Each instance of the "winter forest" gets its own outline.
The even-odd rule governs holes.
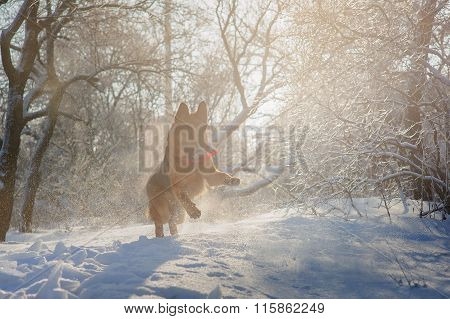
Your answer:
[[[450,191],[449,187],[450,143],[450,5],[448,0],[90,0],[0,0],[0,298],[448,298],[450,294]],[[187,117],[202,113],[204,105],[210,150],[205,155],[230,181],[206,185],[203,193],[185,202],[180,194],[173,195],[186,218],[174,233],[172,224],[161,226],[152,214],[150,180],[166,157],[171,129],[185,102],[188,108]],[[200,215],[193,217],[188,208],[196,207]]]

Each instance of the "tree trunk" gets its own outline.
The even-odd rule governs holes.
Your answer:
[[[172,35],[171,18],[172,4],[172,0],[165,0],[164,5],[164,44],[165,50],[164,63],[166,68],[164,78],[164,88],[165,110],[165,115],[166,119],[172,118],[173,114],[172,101],[173,97],[172,78]]]
[[[58,89],[49,101],[48,110],[49,110],[44,127],[42,135],[37,145],[29,165],[26,178],[24,192],[24,200],[20,212],[21,220],[20,231],[30,233],[32,232],[32,221],[33,211],[36,195],[40,182],[40,169],[43,158],[47,150],[51,140],[57,120],[59,108],[63,94],[63,89]]]
[[[5,241],[7,232],[9,228],[13,209],[17,163],[20,149],[21,133],[25,123],[23,114],[24,108],[24,93],[25,87],[33,66],[39,48],[38,41],[38,35],[40,31],[36,20],[39,4],[39,0],[25,0],[22,4],[17,15],[9,26],[2,30],[0,38],[0,49],[2,65],[9,82],[9,89],[3,143],[0,153],[0,242]],[[23,24],[25,24],[25,34],[18,67],[15,67],[11,55],[11,40]]]
[[[22,114],[23,104],[23,89],[18,89],[10,86],[8,97],[8,103],[6,116],[4,137],[0,154],[0,242],[5,241],[7,232],[9,228],[13,209],[17,163],[20,147],[21,133],[23,126],[23,118]]]
[[[413,59],[411,68],[414,74],[409,86],[408,92],[409,100],[409,104],[406,110],[405,119],[406,127],[409,129],[408,134],[411,138],[411,142],[417,146],[417,150],[413,152],[413,163],[420,167],[422,166],[421,161],[426,160],[424,159],[423,130],[423,120],[421,116],[420,105],[423,101],[424,89],[427,79],[427,70],[425,64],[428,59],[428,55],[427,50],[431,42],[432,28],[434,20],[437,0],[427,0],[418,12],[418,21],[416,37],[415,41],[417,50]],[[431,182],[418,179],[413,191],[413,198],[417,200],[432,200],[432,187]],[[411,167],[412,171],[422,175],[425,173],[418,171],[415,167]]]

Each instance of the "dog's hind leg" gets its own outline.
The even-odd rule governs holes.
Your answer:
[[[173,236],[179,235],[178,234],[177,224],[178,224],[180,219],[179,216],[181,214],[180,209],[182,208],[177,205],[177,201],[175,198],[171,201],[169,201],[169,208],[170,212],[169,225],[170,234]]]
[[[160,238],[164,237],[163,223],[162,222],[161,217],[158,211],[154,206],[150,204],[149,214],[154,222],[155,228],[155,236]]]
[[[170,234],[173,236],[178,235],[178,232],[176,223],[173,221],[169,221],[169,226]]]
[[[165,237],[164,236],[163,224],[157,223],[155,221],[155,236],[159,238]]]

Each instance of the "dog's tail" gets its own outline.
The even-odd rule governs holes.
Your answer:
[[[147,208],[144,213],[144,216],[150,221],[152,221],[151,212],[150,213],[151,208],[151,204],[149,200],[147,201],[148,205]],[[150,179],[149,179],[146,184],[145,189],[145,193],[148,199],[150,199],[151,198],[149,194]]]

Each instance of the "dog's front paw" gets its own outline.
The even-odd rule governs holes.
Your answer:
[[[190,217],[194,219],[198,219],[201,215],[201,211],[196,207],[195,206],[191,208],[190,208],[187,212]]]
[[[225,179],[224,183],[225,185],[236,186],[240,184],[240,179],[236,177],[230,177],[226,179]]]

